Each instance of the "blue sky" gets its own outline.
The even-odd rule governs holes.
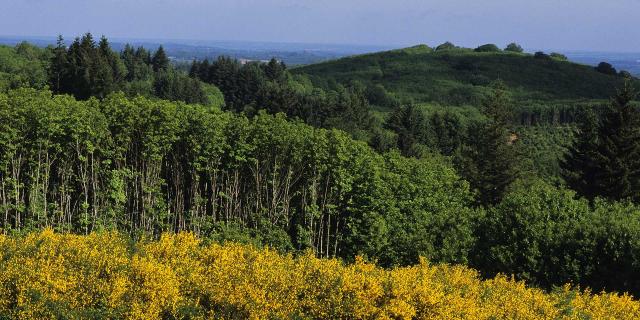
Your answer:
[[[449,40],[457,44],[471,47],[486,43],[505,44],[512,41],[520,42],[525,48],[610,51],[640,51],[640,0],[440,0],[168,0],[0,0],[0,34],[19,36],[54,36],[60,34],[70,37],[89,31],[95,34],[116,38],[185,39],[362,44],[402,46],[423,43],[434,45]]]

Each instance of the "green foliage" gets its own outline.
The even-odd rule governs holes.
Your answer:
[[[596,71],[607,75],[616,75],[617,73],[616,69],[609,63],[605,62],[600,62],[598,66],[596,67],[595,68]]]
[[[521,53],[524,51],[522,47],[519,44],[515,43],[510,43],[505,47],[504,51],[519,53]]]
[[[579,240],[572,237],[574,231],[578,231],[576,224],[580,224],[590,211],[587,201],[576,200],[573,192],[555,188],[539,181],[531,184],[518,184],[513,192],[509,193],[499,205],[488,210],[481,219],[477,228],[478,248],[474,251],[479,255],[474,258],[473,265],[489,274],[504,273],[513,274],[519,279],[523,279],[546,287],[557,284],[559,280],[580,281],[572,277],[579,276],[572,268],[577,267],[576,262],[563,254],[562,250],[565,246],[570,249],[571,242]],[[588,251],[581,254],[588,255],[593,251]]]
[[[429,140],[432,135],[429,134],[426,117],[424,113],[414,105],[397,107],[389,116],[385,124],[385,128],[393,131],[398,135],[397,142],[397,146],[403,155],[408,156],[419,157],[425,153],[425,148],[431,144]]]
[[[500,48],[499,48],[494,44],[486,44],[480,46],[473,50],[476,52],[501,52]]]
[[[407,159],[393,153],[386,156],[387,170],[385,180],[396,204],[386,210],[386,222],[388,237],[386,250],[381,254],[383,264],[409,264],[417,260],[420,255],[434,261],[443,261],[459,263],[466,263],[474,242],[473,233],[473,221],[475,212],[470,207],[472,199],[468,184],[459,178],[456,172],[446,162],[437,157],[426,157],[420,160]]]
[[[47,59],[47,52],[34,46],[24,43],[22,43],[13,48],[5,46],[0,46],[0,91],[4,92],[10,89],[25,87],[44,88],[47,83],[47,75],[46,70],[48,66]]]
[[[367,100],[373,105],[374,105],[386,108],[392,108],[398,106],[400,103],[397,98],[396,98],[385,89],[383,85],[379,84],[375,84],[377,85],[368,86],[365,92]]]
[[[213,98],[206,94],[198,80],[191,78],[186,75],[173,70],[166,70],[166,67],[156,74],[155,79],[153,84],[154,88],[154,95],[160,99],[181,101],[189,103],[211,104],[210,100],[211,98],[216,99],[216,92],[212,91]],[[214,86],[209,86],[210,88]]]
[[[80,99],[88,99],[92,97],[103,99],[112,92],[123,91],[129,96],[153,96],[163,99],[193,103],[221,105],[216,90],[210,87],[204,88],[202,83],[176,70],[170,65],[169,60],[161,46],[151,57],[151,53],[142,47],[135,49],[130,45],[126,45],[122,53],[118,54],[111,49],[108,40],[103,36],[97,45],[91,34],[87,33],[81,38],[77,38],[67,49],[61,36],[59,37],[57,46],[48,49],[50,67],[48,71],[48,81],[54,93],[62,93],[71,94]]]
[[[342,129],[363,140],[368,141],[374,125],[367,98],[376,99],[376,103],[391,105],[396,103],[394,98],[382,87],[366,88],[356,81],[345,86],[336,84],[333,88],[325,90],[315,87],[304,77],[294,77],[287,70],[285,65],[273,59],[267,64],[249,63],[242,66],[238,61],[225,57],[221,57],[212,63],[207,60],[200,62],[194,61],[191,67],[190,76],[219,87],[224,96],[224,105],[226,109],[253,116],[261,109],[273,114],[282,112],[291,117],[295,117],[317,127]]]
[[[166,71],[169,67],[169,59],[166,54],[162,46],[159,46],[159,47],[156,52],[155,52],[151,61],[152,67],[155,72],[164,71]]]
[[[565,55],[560,53],[554,52],[553,51],[550,55],[550,57],[561,61],[568,61],[568,57]]]
[[[607,290],[627,291],[637,294],[640,290],[640,284],[634,274],[638,273],[640,244],[637,239],[640,235],[640,208],[627,203],[610,203],[597,199],[592,208],[586,200],[577,198],[573,191],[554,187],[542,182],[519,183],[499,205],[487,211],[480,220],[476,229],[477,243],[472,265],[484,271],[486,276],[502,273],[514,274],[516,278],[525,279],[546,288],[565,282],[570,282],[591,287],[594,291]]]
[[[437,46],[435,50],[438,51],[449,50],[459,48],[452,43],[447,41],[447,42],[441,44]]]
[[[526,162],[523,168],[528,175],[535,176],[551,183],[562,183],[563,179],[561,162],[571,145],[576,129],[571,125],[549,125],[546,124],[537,126],[519,126],[515,128],[515,133],[519,142],[519,146]]]

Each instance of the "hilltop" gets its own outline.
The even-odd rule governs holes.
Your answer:
[[[621,74],[607,74],[596,71],[594,67],[570,62],[560,55],[533,54],[505,51],[496,48],[489,52],[477,52],[472,49],[454,47],[446,49],[432,49],[424,44],[409,48],[354,56],[296,68],[292,72],[309,76],[314,84],[324,87],[330,87],[336,83],[347,83],[354,80],[361,82],[373,91],[384,94],[389,93],[397,98],[422,103],[430,102],[452,105],[476,104],[491,82],[498,79],[503,80],[518,101],[538,101],[545,102],[563,100],[607,99],[623,81]]]

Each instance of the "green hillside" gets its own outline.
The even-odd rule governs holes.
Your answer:
[[[383,86],[385,90],[400,99],[408,99],[418,102],[434,102],[451,105],[476,104],[491,82],[498,79],[503,80],[512,92],[515,99],[521,101],[547,101],[589,99],[608,99],[623,82],[623,77],[619,75],[610,75],[598,72],[593,67],[570,62],[556,56],[501,51],[487,52],[476,52],[472,49],[456,48],[444,50],[433,50],[424,44],[410,48],[350,57],[318,64],[310,65],[293,69],[294,73],[308,75],[317,86],[330,87],[336,83],[346,83],[357,80],[364,84],[379,96]]]

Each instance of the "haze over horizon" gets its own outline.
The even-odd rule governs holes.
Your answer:
[[[136,1],[114,0],[83,1],[79,0],[8,0],[0,14],[0,29],[4,35],[23,37],[32,36],[54,36],[61,34],[67,37],[77,36],[79,32],[88,32],[113,38],[219,40],[301,43],[366,45],[402,47],[423,43],[435,45],[448,40],[462,46],[473,47],[486,43],[495,43],[501,46],[513,40],[528,48],[600,51],[640,52],[640,29],[633,24],[640,16],[640,0],[616,0],[605,3],[594,0],[542,0],[534,2],[521,0],[486,0],[481,3],[462,0],[442,1],[401,0],[393,2],[378,0],[352,0],[348,2],[335,0],[223,0],[217,1],[195,0],[140,0]]]

